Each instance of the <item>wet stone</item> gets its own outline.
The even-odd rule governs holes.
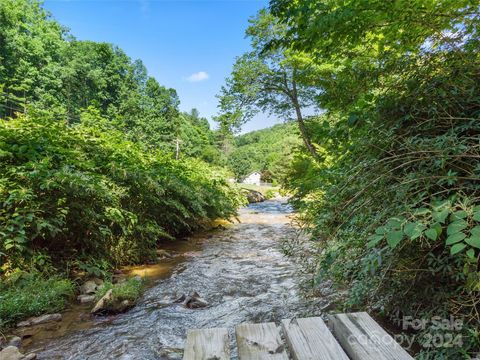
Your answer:
[[[17,347],[13,346],[7,346],[7,347],[0,351],[0,359],[3,360],[20,360],[24,357],[22,353],[21,354]]]
[[[50,322],[56,322],[61,321],[62,317],[62,315],[57,313],[58,314],[48,314],[37,317],[32,317],[25,321],[23,321],[17,324],[17,327],[24,327],[42,324]]]
[[[95,295],[79,295],[77,298],[78,301],[82,304],[90,303],[94,301],[95,299]]]

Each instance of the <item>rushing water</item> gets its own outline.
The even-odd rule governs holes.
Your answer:
[[[34,342],[28,349],[37,352],[39,359],[176,359],[181,358],[187,329],[214,327],[226,327],[233,330],[234,326],[242,322],[278,322],[282,319],[307,314],[311,316],[317,307],[303,297],[299,287],[302,277],[297,265],[281,253],[281,244],[286,238],[294,236],[294,230],[289,224],[290,207],[283,201],[267,201],[252,205],[240,211],[240,222],[210,234],[187,244],[193,251],[184,253],[181,261],[176,261],[168,276],[158,280],[144,295],[136,307],[124,314],[112,318],[96,320],[86,319],[78,329],[67,332],[59,338]],[[196,290],[211,305],[202,309],[187,309],[172,300]]]

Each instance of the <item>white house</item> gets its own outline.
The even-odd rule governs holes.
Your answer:
[[[253,172],[251,173],[243,179],[242,183],[246,184],[259,185],[260,185],[261,181],[261,173],[259,172]]]

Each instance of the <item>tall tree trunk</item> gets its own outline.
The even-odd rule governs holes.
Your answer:
[[[293,88],[293,92],[292,99],[296,114],[297,121],[302,138],[307,149],[315,160],[319,160],[318,154],[308,135],[308,131],[307,131],[298,100],[297,94],[296,83],[292,81]]]
[[[308,132],[306,128],[305,123],[302,116],[301,111],[299,107],[295,107],[295,109],[297,117],[297,121],[301,136],[307,149],[315,160],[319,160],[318,154],[308,135]]]

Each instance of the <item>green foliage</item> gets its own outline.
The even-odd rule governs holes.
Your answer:
[[[0,224],[3,271],[23,266],[34,250],[42,250],[57,261],[87,257],[103,258],[116,265],[142,261],[149,257],[159,239],[169,239],[189,233],[212,219],[227,218],[234,214],[241,200],[237,192],[226,183],[225,174],[201,161],[188,159],[177,161],[159,151],[144,152],[142,145],[125,140],[123,134],[111,128],[108,121],[92,113],[86,113],[78,125],[71,126],[63,122],[34,117],[21,116],[11,120],[0,120],[0,170],[2,174],[0,186]]]
[[[98,278],[109,279],[113,269],[111,263],[105,259],[99,259],[92,256],[85,260],[86,261],[76,260],[74,262],[74,266],[80,270],[86,273],[87,276],[95,277]]]
[[[221,152],[216,143],[216,133],[210,129],[209,121],[206,118],[200,117],[199,113],[196,109],[192,109],[190,113],[182,113],[180,116],[181,121],[179,125],[179,131],[178,135],[179,143],[179,149],[180,157],[193,157],[201,159],[209,163],[217,165],[224,165],[225,160],[224,156]]]
[[[344,307],[368,309],[387,315],[398,313],[426,319],[436,316],[447,318],[452,314],[463,319],[463,347],[425,348],[417,355],[422,359],[452,358],[459,359],[474,355],[480,348],[478,332],[480,289],[478,234],[480,176],[478,140],[480,136],[479,45],[480,16],[477,2],[471,1],[296,1],[272,0],[270,9],[288,29],[285,39],[269,42],[266,47],[306,52],[315,64],[316,77],[309,77],[322,90],[318,100],[325,113],[309,124],[310,134],[322,161],[315,161],[305,153],[297,154],[287,183],[316,246],[317,281],[330,277],[339,286],[350,289]],[[418,336],[438,332],[438,328],[425,328]]]
[[[13,325],[18,321],[33,316],[37,316],[62,310],[70,297],[73,295],[74,286],[70,281],[56,277],[44,278],[36,273],[28,274],[20,273],[13,276],[7,281],[0,283],[0,329],[6,328]]]

